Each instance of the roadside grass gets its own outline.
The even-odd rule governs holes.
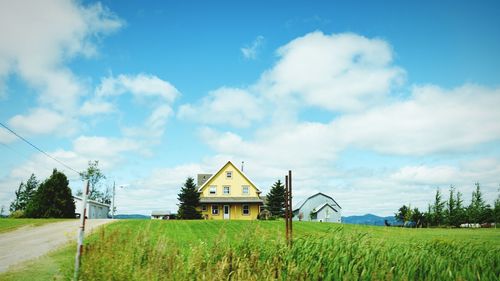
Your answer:
[[[308,280],[500,280],[500,229],[411,229],[320,223],[294,222],[294,243],[290,249],[284,241],[284,221],[171,221],[123,220],[105,226],[87,238],[82,264],[81,280]],[[4,274],[0,274],[0,280],[68,280],[72,278],[75,249],[75,243],[35,260],[25,263]]]
[[[21,227],[28,226],[40,226],[49,223],[57,222],[62,221],[69,220],[71,219],[39,219],[17,218],[1,218],[0,221],[0,233],[9,232],[7,231],[12,231]]]
[[[59,249],[33,260],[28,261],[15,266],[8,271],[0,274],[0,281],[49,281],[68,280],[68,276],[71,276],[74,266],[74,261],[76,246],[74,242]]]

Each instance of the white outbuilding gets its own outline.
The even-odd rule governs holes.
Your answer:
[[[93,200],[88,200],[87,198],[87,205],[86,209],[87,209],[86,213],[88,219],[104,219],[108,218],[110,211],[110,206]],[[73,196],[73,197],[75,204],[75,215],[80,216],[83,210],[82,208],[83,204],[83,199],[79,197],[75,196]]]
[[[293,209],[293,220],[311,221],[322,222],[332,222],[341,223],[341,208],[337,202],[331,197],[322,193],[318,193],[309,197],[305,200],[297,203]]]

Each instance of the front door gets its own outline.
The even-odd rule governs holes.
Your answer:
[[[223,208],[223,213],[224,217],[222,218],[226,219],[229,219],[230,217],[230,210],[229,205],[224,205]]]

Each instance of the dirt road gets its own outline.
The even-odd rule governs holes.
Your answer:
[[[0,234],[0,272],[7,271],[8,267],[43,255],[54,249],[59,247],[70,241],[76,241],[77,231],[79,227],[79,220],[72,220],[61,222],[51,223],[35,227],[25,227],[9,232]],[[86,220],[86,234],[101,225],[111,222],[113,220],[103,219]]]

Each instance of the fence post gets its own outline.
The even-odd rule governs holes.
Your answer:
[[[85,226],[86,216],[86,212],[87,198],[89,191],[89,180],[88,182],[87,180],[86,185],[84,193],[83,191],[82,206],[80,214],[80,226],[78,231],[77,242],[77,250],[75,258],[74,281],[77,281],[79,277],[79,270],[81,261],[81,257],[83,249],[83,245]]]
[[[284,214],[285,216],[286,238],[286,242],[289,243],[289,220],[288,218],[289,214],[289,210],[288,201],[289,203],[288,196],[288,176],[285,176],[285,210]]]
[[[293,171],[289,170],[288,179],[288,197],[289,203],[288,201],[289,209],[289,231],[290,247],[292,243],[293,234],[292,228],[293,211],[292,198],[292,172]]]

